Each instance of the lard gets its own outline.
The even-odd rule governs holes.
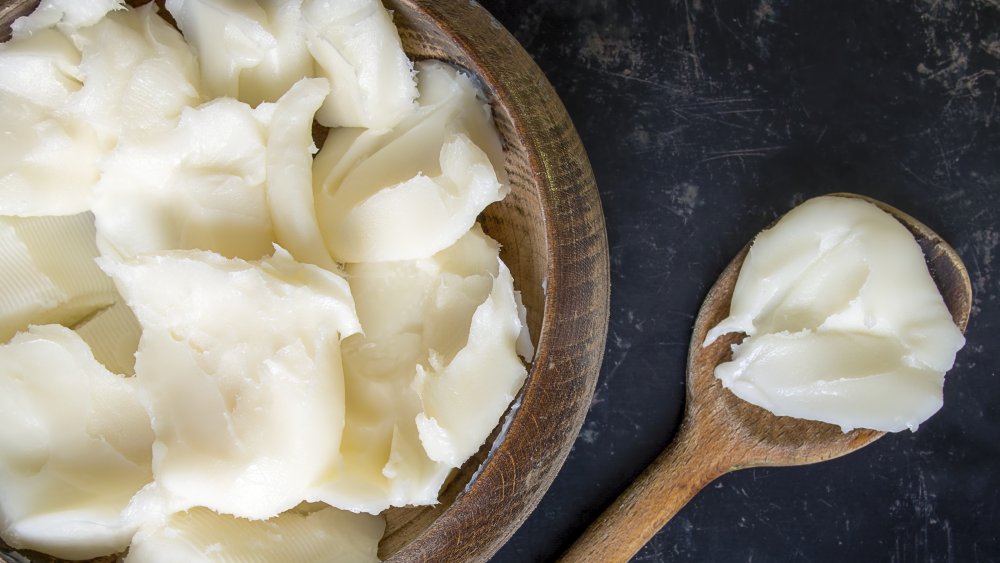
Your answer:
[[[124,550],[137,526],[123,514],[134,494],[152,480],[150,460],[153,437],[149,419],[136,394],[137,380],[119,377],[98,364],[76,332],[57,325],[31,327],[0,347],[0,529],[3,539],[14,546],[41,550],[62,558],[81,559]]]
[[[304,505],[266,521],[246,521],[200,508],[174,514],[164,521],[153,521],[144,526],[136,535],[124,563],[155,563],[164,561],[192,563],[208,563],[220,561],[267,561],[284,562],[343,561],[355,563],[377,563],[377,544],[385,528],[383,518],[371,515],[358,515],[319,505]]]
[[[443,481],[481,446],[522,384],[532,350],[523,306],[495,242],[475,223],[480,212],[509,192],[500,137],[472,79],[443,63],[408,61],[390,16],[378,0],[166,0],[183,36],[157,13],[157,2],[128,10],[120,0],[44,0],[33,14],[14,23],[12,41],[0,46],[0,247],[0,535],[11,546],[82,559],[128,550],[127,561],[313,560],[374,561],[385,524],[378,512],[390,507],[435,503]],[[332,127],[321,153],[313,143],[313,121]]]
[[[838,424],[845,432],[856,427],[887,431],[913,430],[941,407],[944,377],[964,341],[929,273],[921,249],[907,229],[888,214],[861,199],[829,196],[810,200],[795,208],[755,239],[736,283],[729,316],[707,333],[706,346],[725,333],[742,332],[748,337],[733,347],[733,358],[717,367],[714,374],[737,396],[777,414]]]

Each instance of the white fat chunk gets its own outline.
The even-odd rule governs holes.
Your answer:
[[[344,460],[343,469],[330,475],[315,492],[313,498],[348,510],[378,512],[390,506],[435,504],[440,488],[456,463],[437,461],[428,456],[417,427],[417,416],[424,410],[415,383],[420,366],[430,367],[434,361],[449,362],[466,347],[475,312],[487,300],[500,273],[497,243],[485,235],[477,225],[454,245],[426,260],[349,264],[346,268],[365,335],[352,336],[343,343],[347,412],[341,451]],[[499,413],[488,428],[469,428],[469,434],[480,433],[476,447],[483,442],[499,417]],[[475,396],[461,399],[488,410],[492,408],[490,398]],[[507,402],[517,389],[504,389]],[[510,337],[501,332],[494,337],[502,339]],[[509,342],[512,350],[516,334]]]
[[[140,395],[150,413],[156,435],[153,463],[157,483],[172,499],[172,509],[204,506],[222,513],[253,519],[267,519],[304,501],[306,489],[337,461],[344,410],[343,376],[340,355],[340,338],[360,331],[347,282],[336,274],[307,264],[298,264],[285,252],[277,248],[274,257],[255,263],[194,251],[140,257],[125,263],[102,259],[100,264],[112,275],[143,328],[135,367]]]
[[[89,210],[92,204],[94,187],[100,176],[99,161],[116,146],[121,136],[140,137],[173,128],[183,107],[200,103],[197,87],[197,66],[193,54],[178,33],[157,15],[154,3],[134,10],[116,11],[94,23],[89,17],[65,15],[92,9],[103,15],[111,6],[98,9],[87,3],[53,2],[48,13],[58,16],[55,21],[89,22],[85,27],[61,23],[55,28],[39,24],[35,30],[18,35],[0,49],[0,202],[0,213],[25,216],[74,214]]]
[[[312,156],[316,151],[312,136],[313,116],[329,91],[329,84],[324,78],[299,80],[272,108],[267,143],[267,198],[277,243],[291,253],[298,261],[311,263],[329,269],[336,268],[323,240],[316,217],[312,184]]]
[[[377,547],[386,526],[382,517],[365,514],[356,514],[318,505],[305,505],[265,521],[249,521],[215,513],[202,507],[174,514],[162,522],[155,522],[139,530],[125,560],[126,563],[208,563],[222,561],[264,561],[364,563],[378,563]]]
[[[227,256],[254,260],[271,253],[273,237],[266,193],[266,126],[248,105],[229,99],[220,99],[194,109],[185,109],[175,129],[140,141],[124,142],[109,156],[103,167],[103,175],[97,187],[93,211],[97,219],[98,243],[103,254],[124,257],[173,249],[197,249],[213,251]]]
[[[476,87],[468,77],[448,64],[436,61],[422,61],[417,63],[419,94],[419,108],[389,131],[352,128],[332,129],[314,163],[316,190],[329,197],[340,191],[349,192],[337,197],[353,203],[362,200],[371,190],[400,183],[422,173],[429,175],[440,175],[439,160],[441,148],[448,139],[459,133],[466,135],[473,143],[487,154],[500,182],[506,184],[502,143],[493,123],[490,107],[481,97]]]
[[[317,115],[317,122],[329,127],[363,127],[383,131],[391,128],[413,112],[417,90],[413,76],[413,65],[404,52],[391,16],[378,0],[303,0],[301,9],[306,31],[308,49],[315,59],[317,75],[328,79],[332,87],[331,93]]]
[[[487,156],[463,134],[456,134],[441,147],[439,159],[441,174],[433,177],[420,174],[399,184],[382,188],[351,207],[339,207],[335,197],[326,209],[325,224],[326,240],[331,252],[341,260],[348,262],[402,260],[424,257],[447,247],[469,230],[479,213],[488,205],[503,198],[506,193],[506,187],[499,183]]]
[[[174,127],[183,108],[200,104],[202,99],[198,91],[198,68],[195,56],[180,34],[157,14],[154,2],[135,9],[113,12],[93,26],[74,31],[70,36],[81,51],[80,72],[83,76],[83,87],[73,95],[64,111],[87,121],[95,130],[107,150],[112,149],[120,136],[133,137],[152,134]]]
[[[206,92],[213,97],[231,97],[252,105],[277,101],[297,80],[314,75],[314,62],[306,46],[305,31],[301,13],[302,0],[167,0],[166,7],[177,22],[184,35],[197,51],[201,64],[201,73]]]
[[[315,76],[314,60],[306,45],[306,40],[301,11],[302,0],[260,0],[267,16],[268,29],[275,39],[276,44],[265,51],[257,64],[244,70],[239,76],[239,99],[251,104],[278,100],[296,82],[305,77]]]
[[[726,332],[743,332],[749,336],[734,349],[732,360],[717,367],[716,376],[739,397],[779,414],[839,424],[845,431],[858,427],[888,431],[913,430],[941,407],[944,377],[964,341],[929,273],[920,247],[902,224],[872,204],[857,199],[826,196],[807,201],[784,216],[777,224],[757,237],[742,268],[735,287],[730,314],[707,334],[706,346]]]
[[[907,353],[896,338],[871,334],[834,332],[758,334],[747,352],[736,351],[733,361],[720,365],[716,373],[737,395],[779,415],[831,422],[847,428],[872,428],[896,431],[916,425],[938,411],[942,405],[941,373],[923,366],[908,365],[900,361]]]
[[[13,95],[0,92],[0,214],[22,216],[71,215],[87,211],[91,204],[93,187],[99,177],[98,163],[102,152],[95,133],[86,123],[72,118],[58,119],[45,117],[40,108]]]
[[[317,158],[313,168],[317,211],[328,248],[336,259],[347,262],[406,260],[425,258],[451,245],[471,227],[479,213],[488,205],[503,198],[508,191],[499,137],[493,128],[489,109],[477,96],[475,88],[466,76],[441,63],[421,63],[420,68],[421,106],[417,113],[387,133],[346,129],[332,132]]]
[[[137,526],[122,513],[135,493],[152,480],[150,461],[153,437],[148,416],[136,397],[136,380],[112,374],[95,361],[85,343],[73,331],[58,325],[34,326],[0,348],[0,529],[0,537],[12,547],[38,550],[67,559],[83,559],[119,552],[127,546]]]
[[[431,355],[429,369],[418,365],[414,384],[421,399],[423,410],[417,416],[416,421],[421,441],[431,459],[457,467],[478,450],[498,421],[525,380],[526,370],[517,352],[517,344],[525,327],[521,321],[510,272],[499,259],[499,274],[494,278],[490,295],[476,310],[472,318],[467,343],[450,361]]]
[[[43,29],[24,37],[0,44],[0,90],[51,111],[66,103],[70,95],[80,89],[83,78],[79,71],[80,53],[65,35],[55,29]]]
[[[0,342],[5,342],[17,332],[27,329],[30,324],[45,324],[56,323],[72,326],[99,311],[112,305],[118,296],[112,280],[93,262],[98,255],[95,243],[93,216],[87,213],[61,217],[0,217],[0,297]]]
[[[72,94],[82,87],[82,76],[79,71],[80,53],[64,34],[52,28],[43,28],[0,45],[0,214],[24,216],[79,213],[87,210],[91,195],[90,191],[99,174],[97,164],[101,152],[95,134],[87,124],[69,116],[54,116],[54,112],[64,108]]]
[[[427,362],[432,349],[438,354],[453,355],[465,340],[473,312],[489,293],[491,276],[496,274],[499,246],[476,226],[453,246],[430,258],[412,261],[348,264],[347,271],[364,334],[351,336],[343,344],[347,412],[341,451],[344,461],[342,470],[330,475],[316,491],[313,498],[348,510],[378,512],[392,506],[435,504],[438,492],[452,467],[429,459],[421,444],[414,420],[420,411],[419,398],[412,386],[418,364]]]
[[[93,25],[106,16],[109,12],[124,8],[124,0],[42,0],[32,13],[17,19],[11,26],[14,39],[30,35],[44,29],[54,27],[70,30]]]

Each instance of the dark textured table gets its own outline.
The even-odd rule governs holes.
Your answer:
[[[539,508],[494,560],[508,562],[550,560],[566,547],[672,438],[682,411],[685,361],[692,320],[707,289],[731,257],[761,228],[804,198],[835,191],[853,191],[878,198],[917,217],[954,245],[968,265],[976,297],[966,343],[946,381],[944,408],[914,433],[893,434],[850,456],[814,466],[747,470],[728,475],[705,488],[637,557],[637,561],[816,561],[971,562],[1000,560],[1000,381],[998,377],[1000,240],[1000,0],[698,1],[694,0],[483,0],[483,4],[525,45],[560,93],[588,149],[603,200],[611,251],[612,297],[609,336],[603,369],[589,417],[565,466]]]

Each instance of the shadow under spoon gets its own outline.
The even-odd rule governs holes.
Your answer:
[[[775,415],[740,399],[724,388],[714,376],[714,368],[731,357],[731,346],[742,338],[741,334],[726,334],[708,347],[702,347],[707,332],[729,314],[730,304],[737,277],[749,250],[749,243],[725,269],[706,296],[694,325],[688,358],[685,413],[680,429],[671,443],[563,555],[561,561],[573,562],[594,561],[607,562],[626,561],[636,553],[686,504],[706,485],[724,474],[742,468],[809,464],[842,456],[869,444],[882,436],[883,432],[861,429],[845,433],[836,425]],[[922,223],[887,204],[856,194],[839,193],[831,195],[864,199],[893,216],[911,232],[923,251],[930,272],[956,325],[964,332],[970,315],[972,293],[967,270],[954,249]]]

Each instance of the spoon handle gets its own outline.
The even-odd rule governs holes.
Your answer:
[[[719,447],[718,439],[723,437],[708,434],[686,419],[675,439],[601,515],[558,560],[563,563],[595,562],[608,563],[627,561],[645,545],[664,525],[706,485],[729,470],[732,466],[725,463],[729,449]],[[709,441],[716,443],[707,447]]]

